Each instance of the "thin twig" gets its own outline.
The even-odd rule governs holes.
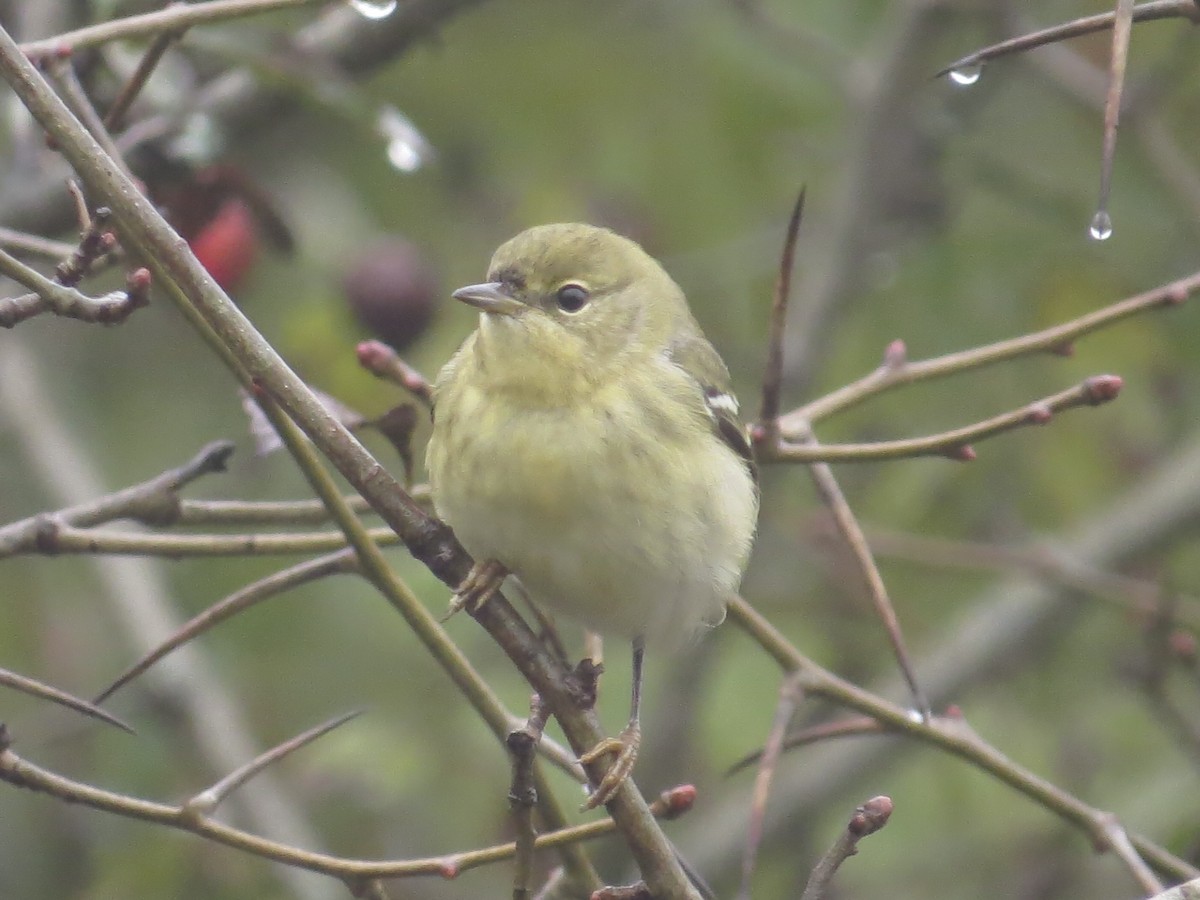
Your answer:
[[[0,750],[0,779],[16,786],[122,816],[193,833],[206,839],[264,858],[344,879],[391,878],[436,875],[450,879],[469,869],[512,858],[516,845],[510,843],[435,857],[404,860],[365,861],[312,852],[258,836],[223,824],[205,815],[191,812],[184,806],[168,806],[101,789],[65,777],[39,767],[7,748]],[[536,849],[558,848],[612,834],[618,829],[610,817],[581,825],[542,834],[535,841]],[[669,790],[647,808],[656,817],[672,818],[680,813],[680,805]]]
[[[1115,16],[1114,11],[1076,19],[1070,22],[1054,26],[991,45],[964,56],[938,71],[936,76],[943,76],[955,70],[971,68],[1000,57],[1096,32],[1113,27]],[[1137,22],[1171,18],[1187,18],[1194,22],[1200,22],[1200,6],[1193,0],[1154,0],[1133,7],[1133,21]]]
[[[95,703],[91,703],[39,681],[18,674],[0,667],[0,685],[64,706],[82,714],[99,720],[133,734],[135,730],[119,718],[102,709]]]
[[[788,304],[791,288],[791,281],[800,227],[802,220],[806,189],[802,187],[794,205],[788,224],[774,291],[768,331],[768,350],[762,384],[762,398],[759,419],[760,426],[768,434],[774,434],[780,410],[780,398],[782,387],[784,343]]]
[[[283,534],[272,533],[173,535],[126,531],[108,528],[90,530],[64,525],[48,518],[39,521],[40,529],[28,540],[15,547],[0,547],[0,556],[37,553],[52,555],[61,554],[97,554],[155,556],[175,558],[308,554],[330,552],[346,547],[346,536],[340,531]],[[369,536],[380,548],[400,544],[400,538],[389,527],[370,529]]]
[[[1108,211],[1112,173],[1115,157],[1117,134],[1126,75],[1134,5],[1133,0],[1117,0],[1113,20],[1109,84],[1105,102],[1099,191],[1096,209],[1090,230],[1093,239],[1106,240],[1112,233],[1111,218]]]
[[[751,885],[763,831],[763,826],[771,785],[782,749],[785,733],[799,703],[804,698],[799,676],[792,674],[783,679],[770,731],[761,756],[753,791],[743,859],[740,885],[737,897],[741,900],[748,900],[751,896]]]
[[[283,592],[328,576],[357,572],[357,561],[351,549],[344,549],[335,553],[302,562],[255,581],[212,605],[182,625],[172,634],[148,652],[97,695],[94,702],[99,703],[142,674],[157,662],[175,650],[243,611]]]
[[[210,0],[210,2],[187,4],[173,4],[160,10],[113,20],[20,45],[21,51],[29,58],[34,60],[59,54],[64,51],[72,52],[114,41],[150,37],[199,25],[288,8],[315,4],[319,0]]]
[[[878,721],[868,717],[854,717],[807,727],[799,731],[789,733],[784,737],[781,747],[781,753],[787,751],[830,739],[887,734],[886,728]],[[764,749],[747,754],[726,769],[725,776],[730,776],[759,761],[766,751]]]
[[[834,844],[821,859],[813,871],[800,900],[823,900],[827,897],[833,876],[844,861],[857,853],[857,844],[864,837],[874,833],[886,825],[893,810],[892,800],[885,796],[876,796],[858,808],[845,829]]]
[[[1122,387],[1122,381],[1118,376],[1102,375],[1092,377],[1075,386],[1016,409],[964,427],[919,438],[858,444],[798,444],[783,442],[773,446],[756,440],[757,456],[761,462],[809,463],[814,462],[866,462],[925,456],[943,456],[963,462],[975,459],[972,443],[1023,427],[1045,425],[1059,412],[1083,406],[1095,406],[1115,400]]]
[[[65,286],[41,274],[0,248],[0,273],[31,289],[36,295],[32,302],[25,297],[0,300],[0,327],[11,327],[46,308],[58,315],[93,323],[115,324],[122,321],[138,308],[145,305],[144,289],[148,289],[148,273],[146,286],[140,291],[117,291],[98,297],[90,297],[71,287]]]
[[[119,131],[123,127],[126,114],[147,83],[154,70],[171,46],[183,36],[185,30],[183,28],[158,34],[144,53],[135,70],[124,84],[103,118],[103,124],[106,130],[111,133]]]
[[[1052,327],[1015,338],[920,361],[896,365],[886,362],[870,374],[782,416],[780,424],[782,434],[791,439],[793,432],[804,433],[809,425],[885,391],[900,386],[949,376],[1035,353],[1061,351],[1080,337],[1151,309],[1178,306],[1200,288],[1200,271],[1193,274]]]
[[[48,521],[56,522],[84,528],[121,518],[131,518],[147,523],[161,524],[172,520],[178,509],[178,490],[204,475],[224,471],[235,446],[230,441],[216,441],[205,446],[189,461],[140,484],[114,492],[100,499],[23,519],[0,528],[0,558],[29,549],[36,544]]]
[[[132,174],[103,120],[99,115],[79,80],[70,57],[56,59],[49,69],[59,87],[60,94],[70,109],[115,162],[120,166],[126,175],[132,178]]]
[[[1091,837],[1096,846],[1108,849],[1112,815],[1096,809],[1016,763],[977,736],[961,718],[942,716],[920,721],[911,713],[858,686],[838,677],[799,652],[774,626],[743,599],[737,596],[729,605],[729,617],[769,654],[786,672],[803,672],[802,685],[807,694],[824,698],[878,720],[884,728],[922,741],[963,759],[1024,795]],[[1140,856],[1160,873],[1180,880],[1200,877],[1200,870],[1141,835],[1127,834],[1130,842]]]
[[[369,340],[360,343],[356,349],[358,361],[363,368],[380,378],[388,380],[402,387],[423,403],[426,407],[431,409],[433,405],[433,390],[432,383],[416,369],[407,363],[389,346],[381,341]]]
[[[226,797],[243,784],[269,766],[361,715],[361,711],[351,711],[306,731],[264,752],[254,759],[223,778],[215,784],[195,795],[185,802],[183,808],[188,814],[208,816],[212,814]]]
[[[44,257],[57,260],[68,256],[74,252],[75,245],[55,240],[9,228],[0,226],[0,246],[13,251]]]
[[[901,673],[911,693],[915,711],[922,718],[929,719],[931,715],[930,704],[918,682],[896,613],[885,584],[860,526],[828,464],[814,463],[809,465],[809,473],[824,503],[830,511],[839,531],[855,559],[877,614],[883,624]],[[810,437],[813,444],[817,441]]]

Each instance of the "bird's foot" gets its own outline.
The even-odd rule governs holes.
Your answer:
[[[452,597],[447,611],[440,621],[444,623],[453,615],[464,609],[472,614],[485,604],[496,594],[509,572],[504,565],[494,559],[487,559],[474,564],[466,577],[459,586]]]
[[[580,811],[587,811],[607,803],[630,776],[634,767],[640,747],[641,737],[640,723],[636,719],[630,721],[624,730],[616,737],[607,738],[579,757],[579,762],[586,766],[611,753],[616,754],[616,758],[604,775],[601,781],[582,806]]]

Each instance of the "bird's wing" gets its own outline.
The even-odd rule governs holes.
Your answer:
[[[739,404],[731,386],[731,379],[723,360],[705,337],[697,332],[677,336],[666,349],[666,357],[688,375],[702,394],[706,408],[712,421],[715,434],[744,460],[751,474],[757,481],[757,469],[752,448],[744,425],[739,418]]]

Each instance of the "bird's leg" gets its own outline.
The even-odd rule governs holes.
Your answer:
[[[616,753],[616,758],[581,809],[590,810],[608,802],[631,774],[640,748],[641,735],[640,726],[640,699],[644,651],[644,640],[639,637],[634,640],[632,647],[632,667],[631,716],[627,725],[617,737],[606,739],[578,758],[581,764],[587,765],[610,753]]]
[[[507,568],[497,560],[489,558],[475,563],[452,597],[448,610],[440,621],[444,622],[465,607],[470,613],[479,609],[498,591],[509,572]]]

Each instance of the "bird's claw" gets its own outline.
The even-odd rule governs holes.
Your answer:
[[[609,802],[618,790],[630,776],[634,767],[640,747],[641,734],[639,722],[633,721],[616,737],[607,738],[579,757],[579,762],[584,765],[590,765],[606,755],[612,753],[616,754],[616,758],[605,773],[601,781],[582,806],[581,811],[589,811]]]
[[[452,597],[447,611],[439,621],[443,623],[464,608],[473,613],[487,603],[497,592],[508,574],[508,570],[501,563],[494,559],[489,559],[475,563]]]

